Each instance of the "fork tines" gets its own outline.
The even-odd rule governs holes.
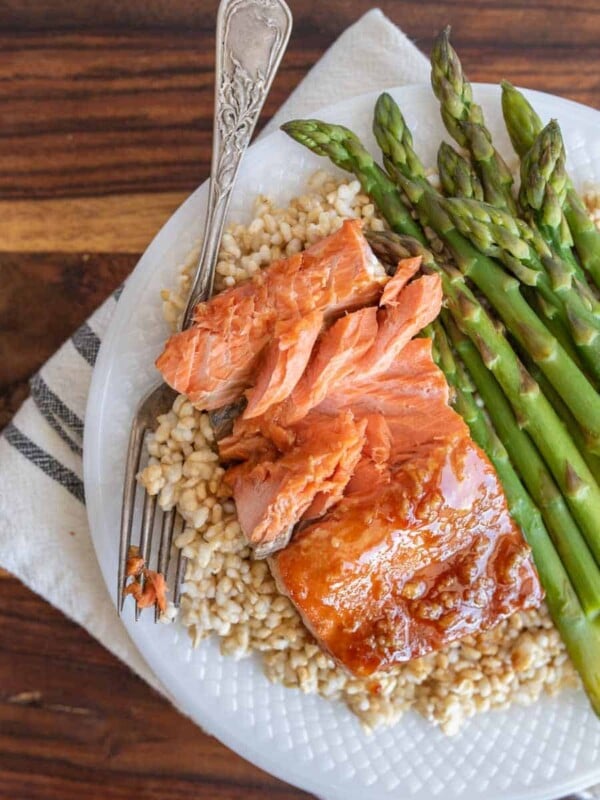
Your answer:
[[[134,541],[133,533],[138,483],[137,477],[142,461],[146,435],[154,424],[158,415],[171,407],[174,393],[162,384],[145,397],[137,410],[131,430],[126,465],[121,518],[117,592],[117,605],[119,612],[123,611],[127,581],[127,563],[132,545],[136,545],[144,567],[152,569],[151,562],[156,558],[156,572],[161,573],[166,581],[170,566],[175,532],[183,527],[183,521],[174,508],[164,511],[157,504],[157,496],[140,489],[143,494],[143,500],[138,540]],[[179,606],[186,561],[182,551],[178,549],[173,579],[173,604]],[[139,593],[143,592],[146,578],[142,572],[133,579],[139,583]],[[154,547],[156,528],[161,528],[158,548]],[[136,600],[135,621],[139,620],[142,610]],[[160,610],[155,603],[154,618],[156,622],[160,617]]]

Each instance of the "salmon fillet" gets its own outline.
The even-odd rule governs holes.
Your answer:
[[[390,480],[364,482],[334,507],[327,516],[295,535],[290,544],[271,558],[270,565],[280,590],[289,596],[320,645],[354,675],[365,676],[441,648],[466,635],[489,628],[517,610],[534,607],[541,601],[542,593],[527,544],[509,514],[501,486],[487,458],[467,435],[419,449],[391,473]]]
[[[320,645],[353,674],[365,676],[441,648],[458,638],[493,626],[516,610],[538,606],[542,593],[528,547],[509,514],[502,488],[488,458],[474,443],[462,418],[448,405],[449,389],[442,372],[434,365],[429,339],[412,339],[390,365],[382,358],[383,371],[349,374],[335,384],[311,414],[339,414],[344,408],[367,423],[365,448],[342,497],[323,517],[297,533],[288,546],[269,559],[280,590],[289,596]]]
[[[245,282],[221,293],[196,307],[193,326],[169,338],[156,364],[165,381],[177,391],[186,395],[198,409],[207,410],[219,408],[237,399],[252,384],[263,348],[272,340],[276,324],[281,337],[287,328],[291,332],[314,312],[321,312],[326,323],[346,312],[377,301],[388,279],[361,232],[361,224],[357,219],[345,222],[337,232],[290,258],[274,263]],[[259,406],[257,393],[255,402],[258,407],[269,408],[273,402],[274,382],[266,382]],[[313,346],[308,335],[295,351],[296,365],[301,362],[302,350],[307,359]],[[292,385],[294,370],[287,375],[284,364],[275,365],[277,359],[272,356],[274,367],[286,372],[287,385]]]

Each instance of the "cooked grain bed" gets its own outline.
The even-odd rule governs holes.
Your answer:
[[[466,638],[446,649],[368,679],[351,678],[317,647],[289,600],[278,592],[266,562],[254,561],[243,539],[229,492],[223,482],[208,416],[195,410],[185,396],[178,396],[170,413],[162,416],[148,444],[150,463],[139,476],[149,493],[158,494],[160,507],[168,509],[176,505],[186,524],[175,545],[189,558],[179,618],[196,645],[212,633],[220,637],[222,653],[238,659],[259,650],[268,679],[346,703],[367,729],[393,724],[409,708],[417,711],[448,734],[455,733],[476,712],[535,702],[544,691],[553,694],[578,679],[544,605],[537,611],[517,613],[491,631]],[[337,229],[345,217],[362,217],[367,228],[383,229],[370,200],[360,192],[359,182],[340,182],[321,170],[309,182],[306,194],[291,201],[287,208],[276,208],[267,197],[258,197],[253,220],[247,225],[231,225],[224,236],[217,269],[216,289],[232,286],[278,258],[288,256]],[[165,318],[174,328],[182,312],[190,281],[189,274],[197,259],[197,250],[181,268],[176,291],[162,291]],[[585,196],[596,221],[600,224],[600,196],[592,192]],[[163,620],[171,620],[176,614],[171,606]]]

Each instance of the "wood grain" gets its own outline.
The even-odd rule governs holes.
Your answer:
[[[50,242],[53,250],[60,253],[138,253],[144,250],[160,228],[188,195],[184,192],[159,192],[147,194],[129,194],[32,200],[0,201],[0,240],[3,250],[15,253],[47,253]]]
[[[151,238],[181,200],[206,177],[210,158],[215,0],[78,0],[0,0],[0,281],[0,428],[6,423],[27,393],[27,378],[128,274]],[[0,569],[0,800],[114,800],[279,798],[299,800],[306,795],[262,773],[201,732],[79,628]],[[474,0],[470,3],[381,0],[380,7],[427,53],[435,33],[446,23],[453,24],[453,40],[472,80],[496,82],[500,77],[600,107],[600,6],[596,0],[531,0]],[[289,0],[295,19],[294,35],[264,112],[265,122],[337,36],[371,6],[368,0],[329,0],[328,4]]]

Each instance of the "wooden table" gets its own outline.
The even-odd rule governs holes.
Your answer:
[[[2,149],[0,181],[0,429],[27,395],[27,379],[128,274],[151,238],[176,207],[208,174],[211,135],[213,31],[217,0],[4,0],[0,5],[0,130]],[[258,800],[266,795],[289,800],[307,796],[246,763],[185,719],[84,632],[6,573],[0,572],[0,798],[14,800],[128,800],[197,798]],[[505,76],[515,83],[552,92],[600,107],[600,8],[596,0],[565,1],[474,0],[470,3],[384,0],[379,5],[427,52],[436,31],[449,22],[454,24],[454,40],[472,80],[494,81]],[[296,23],[291,43],[267,104],[265,119],[276,109],[333,40],[369,7],[369,0],[330,0],[327,4],[290,0]]]

